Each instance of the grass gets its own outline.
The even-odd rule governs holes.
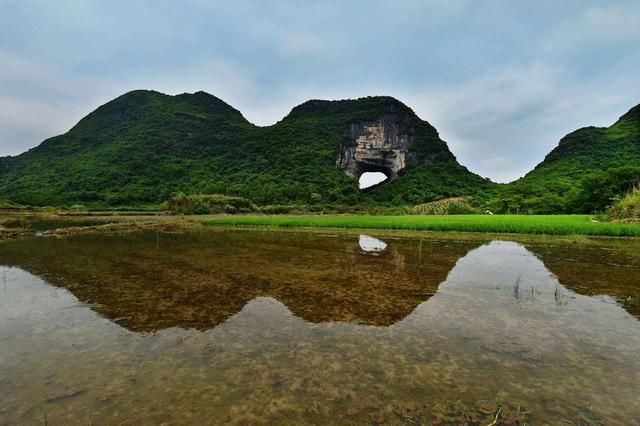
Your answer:
[[[456,215],[436,216],[432,215],[420,216],[416,215],[406,216],[337,215],[237,215],[213,217],[205,221],[205,225],[271,226],[284,227],[312,227],[415,230],[502,233],[512,233],[548,235],[581,235],[626,236],[640,237],[640,225],[636,224],[594,221],[590,215]]]

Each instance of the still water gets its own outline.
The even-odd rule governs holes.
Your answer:
[[[588,240],[578,243],[550,239],[528,243],[496,240],[468,241],[415,237],[223,230],[215,230],[175,234],[154,232],[30,239],[0,243],[0,424],[258,424],[262,423],[295,424],[452,424],[512,424],[517,423],[640,424],[640,240]]]

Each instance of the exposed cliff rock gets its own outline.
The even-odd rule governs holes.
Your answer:
[[[409,165],[430,164],[455,159],[447,147],[439,138],[437,132],[427,123],[414,116],[413,112],[409,113],[403,111],[399,113],[385,114],[377,120],[351,123],[348,130],[349,142],[342,143],[336,164],[350,176],[357,179],[365,172],[382,172],[390,179],[397,177],[399,173]],[[417,145],[426,145],[430,148],[427,153]]]
[[[397,124],[384,119],[377,122],[354,124],[350,125],[350,135],[352,143],[342,145],[337,165],[353,178],[358,179],[364,172],[382,172],[389,178],[395,178],[399,171],[405,168],[408,152],[408,147],[410,139],[409,135],[403,134]]]

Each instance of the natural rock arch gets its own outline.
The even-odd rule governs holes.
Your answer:
[[[351,124],[349,128],[350,142],[342,145],[336,165],[357,181],[364,172],[383,172],[389,180],[397,177],[398,173],[405,168],[409,155],[408,150],[412,138],[407,134],[401,131],[401,127],[393,117],[387,116],[377,121]]]

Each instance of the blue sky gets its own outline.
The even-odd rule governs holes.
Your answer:
[[[171,1],[56,1],[0,0],[0,155],[16,155],[40,143],[44,138],[65,132],[91,110],[128,90],[146,88],[172,94],[204,90],[225,100],[258,125],[274,124],[294,106],[310,98],[337,99],[386,94],[402,100],[438,129],[458,159],[471,170],[498,181],[508,181],[525,174],[568,132],[587,125],[607,126],[640,101],[640,1],[472,1],[468,0],[376,1],[215,1],[193,0]]]

